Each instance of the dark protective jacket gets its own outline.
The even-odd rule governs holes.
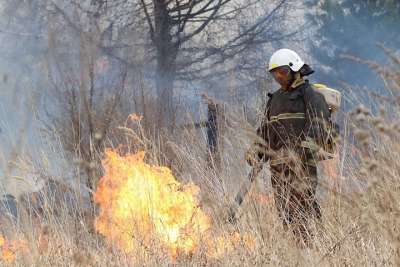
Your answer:
[[[323,95],[313,89],[307,80],[295,80],[295,82],[290,89],[286,91],[281,89],[271,94],[266,107],[264,117],[260,126],[256,132],[264,141],[263,147],[268,150],[277,151],[284,149],[291,149],[304,155],[304,150],[311,151],[318,150],[327,138],[326,123],[330,117],[330,111]],[[309,153],[305,153],[308,157],[312,156]],[[273,165],[272,161],[277,159],[271,159],[271,165]]]

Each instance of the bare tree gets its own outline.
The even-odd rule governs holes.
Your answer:
[[[143,86],[136,85],[133,78],[138,72],[155,82],[157,118],[152,124],[158,128],[173,128],[175,119],[174,92],[177,82],[185,81],[206,80],[212,77],[221,77],[233,69],[250,71],[255,65],[248,58],[263,45],[288,38],[296,34],[299,29],[286,30],[284,26],[287,19],[287,12],[294,0],[248,0],[119,0],[109,1],[89,0],[85,1],[71,0],[42,0],[33,5],[39,11],[40,25],[39,38],[44,44],[41,49],[47,72],[51,102],[46,105],[48,115],[44,121],[52,132],[56,130],[64,148],[71,155],[80,159],[86,176],[88,187],[93,190],[100,174],[98,166],[109,131],[124,116],[121,105],[127,98],[126,93]],[[115,73],[102,74],[98,72],[98,62],[103,56]],[[7,1],[13,9],[21,8],[25,1]],[[109,81],[106,86],[100,84],[101,78]],[[144,108],[147,103],[138,103]],[[136,104],[135,99],[128,99]],[[141,102],[145,98],[142,93]]]
[[[101,175],[100,163],[104,150],[105,143],[109,137],[109,131],[124,119],[126,114],[120,116],[122,101],[126,91],[127,79],[127,67],[119,62],[117,67],[105,54],[100,44],[107,41],[104,36],[107,29],[102,31],[99,27],[99,16],[103,8],[102,4],[93,3],[91,13],[83,13],[76,9],[73,11],[74,20],[68,20],[67,10],[62,9],[56,5],[50,7],[48,15],[48,29],[49,51],[47,60],[48,64],[52,95],[52,107],[58,112],[48,112],[46,125],[50,132],[56,132],[56,136],[59,137],[65,150],[69,152],[80,160],[80,164],[87,178],[86,185],[91,190],[95,190],[98,179]],[[61,30],[65,25],[69,26],[65,31]],[[68,29],[72,27],[72,35]]]
[[[140,0],[141,7],[140,11],[146,20],[151,43],[155,50],[155,58],[157,66],[156,83],[160,118],[164,119],[158,124],[162,126],[173,119],[173,110],[174,83],[176,79],[193,79],[204,78],[211,74],[216,75],[215,67],[225,63],[230,59],[247,51],[253,46],[264,43],[281,40],[295,33],[298,29],[292,32],[280,31],[276,27],[279,23],[283,23],[290,0],[270,1],[267,9],[265,1],[255,0],[248,1],[220,0]],[[250,20],[248,16],[255,16],[257,17]],[[262,12],[254,12],[261,7]],[[210,68],[215,72],[209,72]]]
[[[103,42],[104,31],[101,37],[95,45],[101,50],[130,67],[137,68],[137,60],[138,54],[142,54],[143,60],[147,65],[146,72],[153,72],[156,90],[158,115],[158,119],[155,123],[159,129],[168,126],[173,128],[175,116],[174,97],[174,86],[177,81],[190,81],[222,76],[233,69],[249,71],[254,66],[245,61],[237,65],[231,61],[243,55],[247,56],[259,46],[269,43],[286,40],[299,32],[302,26],[286,29],[288,18],[288,12],[295,0],[275,0],[271,1],[259,0],[244,1],[240,0],[130,0],[106,1],[86,1],[64,0],[66,6],[73,7],[97,21],[107,21],[110,29],[118,35],[118,39],[108,43]],[[78,31],[82,30],[58,2],[51,2],[56,11],[62,14],[67,25]]]

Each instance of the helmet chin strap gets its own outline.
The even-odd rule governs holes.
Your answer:
[[[285,91],[289,91],[295,88],[303,83],[304,83],[304,81],[301,76],[299,72],[295,72],[291,71],[289,75],[291,76],[289,81],[288,82],[286,87],[285,87],[282,85],[281,85],[283,90]]]
[[[300,73],[301,72],[295,72],[293,76],[293,81],[291,83],[290,88],[292,89],[296,88],[301,85],[305,83],[305,81],[302,77]]]

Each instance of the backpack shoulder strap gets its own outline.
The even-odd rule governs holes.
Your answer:
[[[270,112],[271,102],[273,97],[273,93],[268,93],[267,96],[268,96],[268,100],[266,105],[264,113],[266,117],[267,115],[268,122],[270,119]]]

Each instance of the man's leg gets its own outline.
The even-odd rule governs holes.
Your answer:
[[[321,220],[322,215],[320,206],[316,197],[316,192],[318,184],[318,177],[317,168],[312,166],[306,166],[307,170],[307,174],[310,179],[310,183],[308,195],[310,209],[312,214],[316,219]]]
[[[271,182],[274,192],[275,204],[280,218],[282,219],[283,225],[286,230],[290,227],[298,241],[308,245],[312,234],[309,228],[310,217],[321,218],[321,212],[320,207],[315,196],[318,181],[317,178],[317,171],[315,167],[307,166],[295,172],[288,166],[284,165],[279,165],[279,166],[271,168]]]
[[[289,170],[287,166],[283,165],[278,165],[280,166],[275,166],[271,168],[271,183],[273,190],[275,204],[279,217],[282,221],[285,230],[288,230],[288,225],[292,224],[293,220],[292,216],[291,216],[289,208],[290,192],[289,188],[290,183]]]
[[[301,173],[292,174],[295,176],[291,185],[290,200],[290,212],[295,222],[293,231],[298,238],[303,241],[305,245],[310,245],[310,242],[313,235],[310,229],[310,220],[314,217],[320,220],[321,218],[321,210],[316,198],[316,190],[318,182],[317,175],[317,171],[316,167],[310,166],[305,166]]]

